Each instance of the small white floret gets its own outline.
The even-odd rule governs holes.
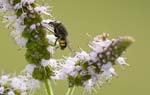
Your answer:
[[[31,74],[33,73],[34,69],[36,66],[33,64],[28,64],[26,67],[26,71]]]
[[[4,87],[0,87],[0,93],[1,95],[4,91]]]
[[[16,94],[12,91],[9,91],[7,95],[14,95]]]

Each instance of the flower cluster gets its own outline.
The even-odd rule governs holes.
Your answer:
[[[89,90],[96,84],[98,86],[102,86],[102,84],[106,81],[107,81],[113,76],[117,75],[114,68],[112,67],[117,63],[119,63],[121,65],[125,65],[126,63],[123,57],[121,57],[125,49],[134,41],[132,37],[126,36],[119,37],[115,39],[109,40],[108,38],[108,34],[102,34],[104,35],[99,35],[94,38],[89,44],[89,46],[92,50],[92,51],[88,53],[85,51],[77,52],[74,57],[70,57],[66,58],[65,64],[63,66],[56,74],[57,75],[53,78],[60,79],[67,79],[69,82],[69,87],[78,86],[82,86]]]
[[[50,46],[50,43],[54,43],[55,38],[54,35],[48,35],[48,33],[46,30],[47,28],[52,30],[53,29],[49,28],[49,22],[53,20],[47,19],[49,20],[43,20],[41,16],[42,16],[42,14],[49,16],[50,19],[52,16],[49,12],[49,7],[42,6],[40,5],[38,6],[35,4],[36,0],[0,0],[0,7],[3,11],[5,15],[6,20],[5,21],[9,23],[8,26],[9,27],[13,27],[14,30],[9,34],[14,38],[14,39],[16,42],[20,47],[24,47],[26,48],[26,52],[25,57],[28,62],[29,63],[34,66],[35,66],[35,68],[32,75],[33,75],[33,77],[40,80],[45,80],[43,79],[49,78],[50,75],[48,74],[52,74],[51,68],[49,67],[44,67],[41,63],[42,60],[47,60],[54,56],[55,47]],[[45,71],[46,69],[46,73]]]
[[[0,95],[26,95],[31,92],[32,92],[33,89],[39,88],[39,81],[32,78],[30,77],[32,76],[27,75],[29,76],[22,76],[24,75],[16,77],[15,76],[7,75],[2,75],[0,78]]]

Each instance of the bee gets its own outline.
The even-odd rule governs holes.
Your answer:
[[[65,27],[61,22],[57,21],[52,21],[54,22],[49,22],[49,25],[53,27],[54,29],[54,34],[56,38],[56,40],[53,46],[55,46],[58,40],[59,44],[59,45],[62,51],[63,50],[68,46],[68,38],[67,40],[68,33]]]

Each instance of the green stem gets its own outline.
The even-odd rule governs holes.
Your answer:
[[[47,92],[48,95],[54,95],[51,84],[50,79],[46,79],[45,82],[45,84]]]
[[[66,95],[73,95],[74,89],[75,91],[75,86],[71,87],[69,87],[67,92]]]

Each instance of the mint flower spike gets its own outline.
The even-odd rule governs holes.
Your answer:
[[[51,88],[47,86],[49,85],[47,81],[53,74],[52,68],[49,66],[43,66],[42,61],[43,60],[48,60],[52,57],[53,57],[55,51],[55,47],[50,46],[49,43],[49,37],[47,36],[47,32],[45,28],[45,25],[48,25],[48,23],[42,23],[47,20],[42,19],[42,15],[46,15],[50,17],[50,19],[52,15],[48,12],[49,8],[48,10],[49,7],[47,7],[39,5],[36,4],[36,0],[0,0],[0,9],[4,12],[6,20],[9,24],[8,25],[9,27],[13,27],[14,30],[10,33],[10,36],[12,36],[16,43],[22,48],[22,47],[26,48],[25,59],[31,64],[26,67],[29,72],[33,77],[33,78],[37,79],[41,81],[45,81],[47,88],[47,92],[52,92]]]
[[[34,71],[33,77],[38,79],[39,78],[39,80],[45,80],[42,78],[48,78],[41,63],[42,58],[43,59],[47,60],[51,58],[49,57],[53,57],[55,51],[55,47],[50,46],[49,43],[49,37],[47,37],[47,32],[44,25],[48,24],[49,23],[43,24],[43,20],[44,21],[41,17],[43,13],[45,15],[51,16],[51,14],[47,12],[49,7],[41,6],[36,6],[36,0],[0,0],[1,10],[5,13],[6,19],[10,24],[8,25],[12,25],[10,26],[15,28],[13,28],[14,30],[9,34],[13,37],[17,44],[21,47],[25,47],[27,51],[25,55],[26,59],[30,64],[34,64],[36,69],[36,71]],[[39,72],[41,72],[41,75],[42,77],[36,77]],[[47,73],[51,73],[50,69],[49,72]]]
[[[61,69],[56,73],[56,79],[67,79],[69,83],[69,88],[71,88],[67,91],[70,93],[72,93],[70,89],[75,86],[82,86],[90,92],[87,93],[91,93],[92,91],[90,90],[96,91],[94,88],[94,86],[100,87],[113,77],[117,75],[113,66],[116,65],[116,61],[118,61],[120,65],[122,65],[126,64],[126,63],[123,57],[121,57],[123,53],[129,45],[133,43],[134,41],[135,40],[131,37],[127,36],[123,36],[110,40],[108,38],[109,35],[105,33],[104,34],[96,36],[89,44],[89,47],[92,49],[91,52],[87,53],[87,52],[83,50],[80,52],[76,52],[75,56],[66,58],[65,63]]]
[[[32,78],[31,76],[27,75],[14,76],[8,75],[2,75],[0,78],[0,95],[25,95],[32,94],[31,91],[32,93],[35,89],[39,88],[39,81]]]

